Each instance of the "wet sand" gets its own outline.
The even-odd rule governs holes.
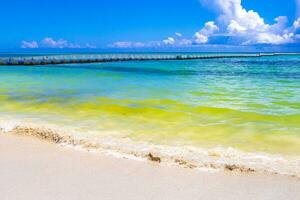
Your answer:
[[[233,199],[254,200],[283,200],[287,199],[292,200],[296,200],[300,199],[300,179],[274,175],[265,175],[254,173],[245,174],[237,173],[221,172],[215,173],[198,171],[194,169],[186,169],[178,167],[168,166],[148,161],[140,161],[117,158],[99,153],[92,153],[63,147],[34,138],[3,134],[0,134],[0,190],[1,200],[29,200],[33,199],[46,200],[64,200],[117,199],[127,199],[131,200],[138,199],[173,199],[207,199],[211,200],[224,199],[229,200]]]

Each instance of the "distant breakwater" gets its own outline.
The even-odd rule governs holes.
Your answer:
[[[243,58],[262,57],[269,56],[292,55],[300,55],[300,54],[296,53],[260,53],[256,54],[80,54],[54,55],[32,56],[25,56],[3,57],[0,58],[0,66],[8,65],[12,65],[16,66],[21,65],[21,66],[44,65],[66,64],[95,63],[115,62],[136,61],[144,61],[167,60],[184,60],[207,59],[232,58]]]

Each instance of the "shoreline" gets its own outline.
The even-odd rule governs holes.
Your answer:
[[[52,124],[48,124],[40,122],[30,123],[24,123],[13,121],[6,121],[0,120],[0,135],[5,134],[35,138],[64,147],[69,147],[74,150],[78,150],[103,154],[119,158],[124,158],[134,160],[147,160],[158,161],[170,166],[179,166],[183,168],[189,168],[197,170],[217,172],[218,171],[230,171],[245,173],[259,173],[269,175],[275,175],[277,174],[296,178],[300,180],[300,158],[298,157],[288,160],[282,156],[263,153],[247,153],[231,148],[227,148],[202,149],[190,146],[170,146],[153,144],[133,141],[128,138],[121,139],[112,137],[94,138],[88,138],[83,136],[83,134],[64,127],[62,128]]]
[[[206,199],[265,199],[276,199],[280,200],[287,199],[295,200],[300,198],[300,183],[299,179],[277,175],[269,175],[257,173],[217,172],[213,173],[196,170],[164,165],[149,161],[143,162],[130,159],[122,159],[107,155],[98,153],[93,153],[82,151],[75,151],[70,148],[62,148],[57,145],[31,137],[24,137],[19,135],[7,134],[0,134],[0,182],[1,186],[0,190],[2,199],[6,200],[11,199],[57,199],[61,200],[70,199],[179,199],[193,199],[197,198]]]

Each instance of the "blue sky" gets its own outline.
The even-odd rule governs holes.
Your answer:
[[[300,51],[300,0],[192,0],[91,0],[83,1],[67,0],[63,1],[59,0],[8,0],[1,2],[0,23],[0,51],[18,50],[73,49],[136,51],[261,51]]]

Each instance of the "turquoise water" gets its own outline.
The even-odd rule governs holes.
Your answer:
[[[41,119],[60,125],[77,126],[83,135],[88,134],[88,130],[92,130],[101,135],[116,132],[115,137],[129,138],[136,141],[143,141],[156,144],[181,145],[189,145],[208,148],[219,146],[232,147],[246,151],[253,152],[260,151],[272,153],[299,155],[300,151],[300,56],[283,56],[252,58],[168,61],[148,61],[88,64],[49,65],[45,66],[24,67],[20,66],[0,66],[0,114],[14,116],[18,115],[24,118]]]

